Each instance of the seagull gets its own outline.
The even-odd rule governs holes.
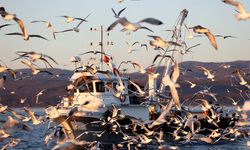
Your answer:
[[[193,37],[194,37],[190,28],[189,29],[185,23],[184,25],[185,27],[188,32],[187,40],[188,39],[193,39]]]
[[[0,25],[0,30],[4,27],[14,25],[12,24],[2,24],[4,25]]]
[[[108,27],[107,31],[110,31],[114,29],[114,28],[117,24],[121,24],[124,28],[120,31],[131,31],[135,32],[139,29],[145,29],[151,32],[153,32],[152,30],[146,27],[141,25],[140,23],[148,23],[154,25],[161,25],[164,23],[159,20],[154,18],[146,18],[140,21],[135,23],[130,23],[132,22],[128,21],[126,17],[123,17],[118,19],[114,22]]]
[[[238,69],[232,73],[236,73],[238,77],[240,80],[239,84],[242,85],[247,85],[247,81],[245,80],[241,74],[239,69]]]
[[[13,78],[15,79],[16,77],[16,71],[14,71],[14,70],[9,68],[6,66],[4,66],[0,65],[0,73],[7,71],[12,77]]]
[[[54,32],[56,33],[60,33],[67,32],[71,31],[80,32],[79,26],[84,22],[87,22],[87,20],[86,20],[91,14],[92,13],[88,14],[88,16],[81,20],[77,25],[78,26],[76,26],[71,29],[67,29],[62,31]]]
[[[221,1],[225,3],[236,7],[238,14],[235,15],[235,16],[239,21],[241,20],[245,20],[250,19],[250,13],[247,12],[244,7],[241,3],[233,0],[222,0],[224,1]]]
[[[185,49],[180,51],[181,54],[183,55],[188,53],[189,52],[193,52],[189,50],[195,47],[202,45],[200,43],[195,45],[194,45],[187,48],[185,45]]]
[[[114,14],[115,19],[116,18],[120,18],[121,13],[126,9],[126,7],[122,9],[118,12],[117,14],[113,8],[112,7],[112,11]]]
[[[137,67],[139,69],[139,73],[144,74],[146,73],[146,71],[143,67],[143,66],[138,63],[133,62],[131,63],[135,69]]]
[[[190,84],[190,88],[192,88],[196,87],[196,84],[191,82],[191,81],[186,80],[184,81]]]
[[[197,69],[202,70],[207,77],[207,79],[210,79],[211,81],[215,81],[214,77],[215,79],[215,77],[211,72],[211,71],[206,68],[201,66],[197,66]]]
[[[144,96],[145,94],[144,90],[143,92],[142,89],[138,86],[140,85],[138,85],[132,81],[130,79],[129,82],[130,83],[137,89],[138,93],[139,91],[140,96]]]
[[[48,64],[51,68],[53,68],[51,64],[50,64],[46,58],[48,58],[58,65],[58,63],[51,57],[47,55],[41,53],[37,53],[33,51],[28,52],[24,51],[17,51],[16,54],[20,56],[19,57],[12,60],[13,61],[14,61],[21,58],[27,58],[25,57],[29,58],[32,62],[38,61],[36,60],[41,60]]]
[[[177,109],[179,109],[180,111],[181,107],[180,102],[178,94],[176,87],[176,83],[171,79],[170,79],[169,75],[165,75],[167,76],[164,76],[162,80],[164,82],[162,82],[164,86],[169,86],[172,97],[172,98],[174,101],[177,107]]]
[[[33,123],[33,125],[37,125],[41,123],[41,121],[37,120],[37,119],[34,114],[34,112],[33,112],[26,107],[23,108],[26,113],[30,116]]]
[[[4,124],[2,125],[2,129],[6,131],[7,130],[13,127],[18,127],[24,130],[31,130],[31,128],[25,124],[22,123],[14,119],[10,116],[8,116],[8,118]]]
[[[26,29],[25,28],[22,20],[16,17],[16,14],[11,14],[7,12],[6,12],[4,7],[0,7],[0,13],[4,20],[7,21],[13,20],[16,21],[20,28],[22,32],[22,34],[25,34],[26,33]]]
[[[36,96],[36,104],[38,104],[39,98],[39,96],[43,95],[43,91],[44,92],[48,89],[44,89],[40,91],[36,94],[35,98]]]
[[[125,43],[128,45],[128,52],[129,54],[133,52],[134,51],[140,50],[138,49],[132,49],[133,46],[137,44],[139,44],[139,42],[137,41],[132,44],[131,44],[126,41]]]
[[[23,61],[21,61],[21,62],[30,68],[32,72],[32,75],[37,75],[39,73],[46,73],[50,75],[54,75],[50,72],[45,70],[40,70],[34,67],[31,62]]]
[[[75,17],[69,16],[60,16],[58,17],[62,17],[66,19],[65,21],[68,23],[70,23],[76,20],[78,20],[86,22],[88,21],[86,20],[91,13],[86,17],[84,18]]]
[[[210,30],[206,28],[199,25],[192,27],[193,28],[193,32],[196,33],[201,34],[205,34],[209,40],[212,46],[217,50],[218,48],[215,37],[214,36],[210,31]]]
[[[225,97],[232,101],[232,105],[237,106],[238,102],[242,100],[238,100],[237,103],[233,98],[229,97]]]
[[[117,69],[119,70],[121,68],[122,64],[125,64],[132,63],[132,61],[122,61],[119,65]]]
[[[223,39],[232,38],[237,38],[235,36],[227,35],[213,35],[216,37],[222,37]]]
[[[148,35],[148,37],[150,37],[154,39],[154,41],[150,41],[150,45],[156,47],[156,48],[160,48],[163,49],[172,45],[177,46],[181,46],[181,45],[175,42],[170,41],[166,41],[161,38],[162,37],[152,35]]]
[[[21,104],[26,103],[24,102],[28,99],[26,98],[20,98],[20,102]]]
[[[12,33],[8,33],[4,35],[17,35],[22,36],[25,41],[28,41],[30,37],[33,37],[40,38],[44,40],[49,41],[48,39],[40,35],[30,35],[25,32],[25,34],[16,32]]]
[[[169,55],[165,55],[157,54],[153,60],[152,64],[154,64],[155,61],[160,57],[165,58],[169,58],[174,62],[173,58],[171,58],[173,57]]]
[[[99,54],[108,55],[105,53],[100,51],[96,51],[90,50],[92,51],[87,51],[87,52],[79,54],[79,55],[92,54],[97,55],[95,54]]]
[[[54,27],[52,26],[51,22],[42,20],[36,20],[31,22],[32,23],[39,23],[40,22],[45,23],[46,27],[51,30],[53,35],[54,39],[56,39],[55,32],[56,32]]]

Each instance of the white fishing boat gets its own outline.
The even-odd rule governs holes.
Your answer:
[[[63,98],[60,103],[56,106],[52,106],[48,107],[45,111],[48,117],[59,125],[63,126],[68,137],[73,139],[80,138],[89,141],[95,141],[96,139],[100,140],[98,133],[105,130],[106,126],[101,125],[100,120],[104,118],[104,114],[108,111],[106,110],[112,107],[116,107],[131,106],[131,101],[129,93],[129,78],[125,77],[119,76],[111,69],[108,71],[103,71],[102,66],[99,69],[95,68],[91,68],[85,66],[80,63],[80,69],[76,69],[73,75],[70,80],[72,83],[66,88],[73,91],[73,95]],[[145,101],[150,102],[148,104],[160,101],[162,97],[166,98],[168,94],[163,95],[164,88],[157,86],[157,79],[149,75],[148,80],[146,87],[147,93],[144,97],[146,97]],[[178,24],[175,29],[176,31],[174,35],[172,41],[177,42],[179,37],[181,33],[180,33],[183,22],[187,15],[187,10],[183,10],[181,13]],[[110,143],[120,142],[123,140],[121,135],[116,135],[110,136],[103,136],[102,141],[108,140],[105,142]],[[166,68],[163,75],[167,74],[169,69],[172,65],[172,60],[168,59],[165,63]],[[71,60],[76,63],[81,60],[77,57]],[[117,87],[121,86],[122,83],[123,88],[120,92]],[[144,111],[148,115],[150,111]],[[151,110],[156,110],[158,108],[154,108]],[[175,51],[173,51],[174,56]],[[153,107],[148,107],[150,109]],[[102,57],[101,62],[102,64]]]

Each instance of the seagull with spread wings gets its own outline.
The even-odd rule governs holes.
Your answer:
[[[205,34],[209,40],[212,46],[217,50],[218,48],[215,37],[210,31],[210,30],[206,28],[201,26],[202,25],[199,25],[195,26],[190,28],[192,28],[194,33],[201,34]]]
[[[214,79],[215,77],[211,72],[211,71],[206,68],[202,66],[197,66],[197,70],[198,69],[204,72],[204,73],[207,77],[207,79],[210,79],[212,81],[216,80]]]
[[[62,17],[66,19],[65,22],[70,23],[76,20],[84,21],[87,22],[86,18],[87,20],[87,18],[90,14],[88,16],[84,18],[76,17],[69,16],[65,15],[64,16],[60,16],[58,17]]]
[[[68,29],[60,31],[54,32],[57,33],[62,33],[71,31],[80,32],[79,26],[84,22],[87,22],[87,20],[86,20],[91,14],[92,13],[88,14],[89,15],[84,18],[85,19],[81,19],[81,21],[77,24],[78,25],[72,28],[73,29]]]
[[[159,48],[163,49],[172,45],[178,46],[182,46],[181,45],[175,42],[170,41],[166,41],[161,38],[162,37],[152,35],[148,35],[148,37],[150,37],[154,39],[154,41],[150,41],[150,45],[156,47],[154,48]]]
[[[126,9],[126,7],[122,9],[118,12],[117,14],[113,8],[112,7],[112,11],[114,14],[115,19],[116,18],[120,18],[121,13]]]
[[[37,53],[33,51],[28,52],[24,51],[17,51],[16,54],[20,56],[19,57],[12,60],[13,61],[17,60],[21,58],[27,58],[33,62],[38,61],[36,60],[41,60],[45,62],[47,64],[52,68],[53,68],[52,66],[46,58],[50,59],[51,60],[55,63],[58,64],[53,58],[47,55],[41,53]]]
[[[134,23],[130,22],[126,17],[123,17],[118,19],[114,22],[108,27],[107,31],[111,31],[112,30],[119,24],[121,24],[123,27],[124,28],[120,31],[131,31],[135,32],[140,29],[145,29],[151,32],[153,32],[152,30],[146,27],[141,25],[141,23],[147,23],[153,25],[162,25],[163,23],[163,22],[157,19],[153,18],[146,18],[138,22]]]
[[[247,12],[244,7],[241,3],[233,0],[224,0],[221,2],[223,2],[229,5],[235,6],[237,10],[238,14],[235,15],[235,16],[239,21],[241,20],[245,20],[250,19],[250,13]]]
[[[30,22],[33,23],[37,23],[42,22],[40,23],[45,23],[46,27],[51,30],[53,35],[54,39],[56,39],[55,32],[56,32],[54,26],[52,26],[51,22],[42,20],[37,20]]]
[[[30,68],[32,72],[32,75],[37,75],[39,73],[46,73],[50,75],[54,75],[52,73],[46,70],[42,70],[35,68],[31,62],[30,61],[26,62],[28,61],[21,61],[21,62]]]
[[[33,125],[37,125],[41,123],[42,122],[38,120],[35,116],[34,112],[33,112],[29,109],[26,107],[23,108],[24,110],[31,118]]]

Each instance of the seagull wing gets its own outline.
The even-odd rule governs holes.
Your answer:
[[[111,8],[112,12],[114,13],[115,17],[119,17],[118,16],[113,8]]]
[[[73,19],[80,20],[87,22],[87,20],[86,19],[92,14],[90,13],[84,18],[75,18]]]
[[[126,9],[126,7],[124,8],[118,12],[117,16],[119,17],[122,12]]]
[[[178,63],[176,63],[175,62],[174,69],[171,79],[172,77],[172,79],[175,84],[178,78],[179,78],[180,72]],[[171,57],[171,56],[170,55],[170,57]]]
[[[124,17],[118,19],[110,25],[107,30],[108,31],[110,31],[114,29],[114,27],[118,24],[122,24],[120,25],[125,26],[131,23],[126,19],[128,18]]]
[[[204,67],[200,66],[197,66],[197,69],[201,70],[207,74],[207,75],[210,74],[211,74],[209,70]]]
[[[23,34],[21,33],[16,32],[12,33],[8,33],[4,35],[16,35],[23,36]]]
[[[177,90],[176,91],[175,83],[172,81],[171,80],[169,76],[170,75],[166,75],[163,80],[164,83],[162,84],[167,85],[169,86],[173,101],[174,101],[178,109],[180,110],[181,108],[180,102]]]
[[[206,32],[205,34],[209,40],[212,46],[217,50],[218,48],[215,37],[214,36],[211,32]]]
[[[146,18],[138,22],[141,23],[143,22],[148,23],[154,25],[162,25],[163,23],[163,22],[157,19],[153,18]]]
[[[14,19],[18,24],[24,36],[25,35],[27,34],[23,21],[21,19],[15,17]]]
[[[240,13],[247,13],[245,9],[241,3],[239,2],[238,2],[231,0],[223,0],[224,3],[231,5],[236,7]]]
[[[137,41],[133,43],[132,46],[136,45],[134,44],[139,44],[139,42]]]
[[[26,113],[31,117],[33,123],[38,121],[34,114],[34,112],[33,112],[26,107],[23,108]]]
[[[139,86],[140,85],[138,85],[132,81],[130,79],[129,81],[135,88],[136,86],[136,88],[140,94],[144,95],[146,93],[143,91],[142,90]]]
[[[42,55],[48,58],[58,65],[58,63],[51,57],[47,55]]]
[[[0,28],[0,29],[7,26],[14,25],[12,24],[3,24],[5,25],[1,25]]]
[[[21,62],[30,68],[31,68],[32,72],[35,72],[37,70],[34,66],[30,65],[32,64],[25,61],[21,61]]]
[[[46,23],[48,21],[40,20],[35,20],[30,23],[37,23],[41,22]]]
[[[152,35],[148,35],[148,37],[150,37],[154,39],[154,40],[161,41],[159,40],[163,41],[161,37]]]
[[[143,27],[138,27],[138,29],[145,29],[153,33],[155,31],[153,31],[147,27],[141,26]]]
[[[186,51],[188,51],[193,48],[201,45],[200,43],[195,45],[194,45],[186,49]]]
[[[40,35],[29,35],[30,37],[34,37],[43,39],[49,41],[48,39]]]
[[[40,58],[40,60],[42,60],[46,63],[52,68],[54,67],[44,58]]]
[[[61,33],[66,32],[73,31],[73,29],[66,29],[66,30],[54,32],[57,33]]]

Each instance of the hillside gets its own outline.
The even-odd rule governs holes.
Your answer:
[[[233,71],[237,68],[242,70],[245,72],[244,79],[250,82],[250,61],[241,61],[229,62],[225,63],[231,67],[226,69],[227,68],[222,67],[222,63],[208,63],[200,62],[191,61],[187,62],[184,62],[179,65],[183,74],[181,76],[178,82],[181,86],[178,90],[180,96],[182,100],[188,100],[195,93],[203,88],[198,86],[192,89],[190,88],[188,83],[184,80],[188,80],[202,86],[213,86],[210,91],[217,93],[217,97],[220,101],[220,103],[226,104],[230,104],[230,100],[225,100],[224,96],[231,96],[238,99],[242,98],[236,88],[231,86],[232,84],[242,90],[241,94],[245,99],[249,99],[247,93],[246,88],[238,85],[237,80],[231,76]],[[67,93],[65,89],[69,83],[69,79],[73,72],[69,70],[55,69],[49,69],[48,71],[52,72],[55,75],[53,76],[46,74],[40,74],[36,76],[29,78],[25,78],[21,80],[16,80],[11,79],[11,77],[7,75],[7,79],[5,85],[5,90],[0,90],[0,103],[5,104],[9,106],[16,107],[31,106],[36,107],[52,105],[56,105],[64,95],[65,96]],[[214,82],[207,80],[202,72],[195,67],[197,66],[203,66],[213,70],[216,77]],[[147,76],[136,73],[132,73],[128,75],[130,79],[135,81],[141,85],[145,85],[147,81]],[[20,79],[30,74],[30,70],[26,69],[15,70],[18,72],[18,79]],[[39,104],[35,104],[36,96],[42,89],[46,89],[43,94],[39,96]],[[163,73],[163,67],[158,67],[160,68],[155,68],[161,75],[158,81],[160,81]],[[21,98],[27,98],[24,104],[19,103]],[[186,68],[192,70],[192,72],[189,71],[185,72]]]

